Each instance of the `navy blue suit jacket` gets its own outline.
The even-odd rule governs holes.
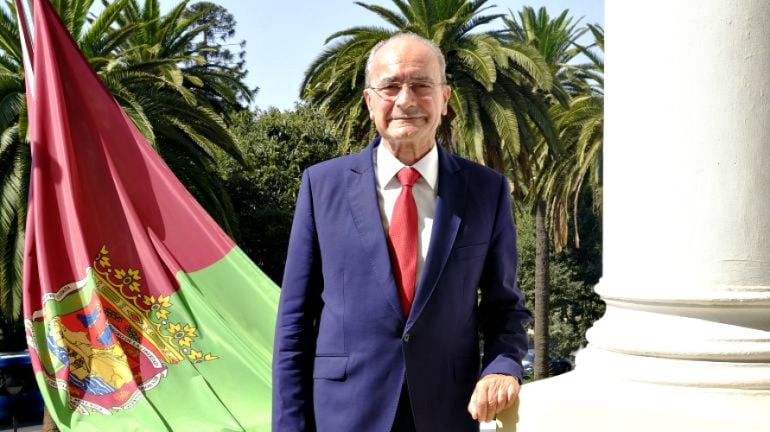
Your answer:
[[[516,284],[516,239],[507,180],[503,176],[487,168],[454,156],[439,147],[439,173],[435,218],[428,252],[409,317],[404,317],[396,289],[378,204],[373,158],[379,139],[375,139],[363,152],[316,164],[305,171],[297,202],[279,305],[273,364],[273,431],[278,432],[303,431],[336,432],[354,431],[383,432],[390,431],[405,376],[408,384],[415,424],[418,431],[479,431],[466,408],[478,377],[493,372],[521,377],[521,360],[528,348],[523,324],[530,318]],[[483,357],[479,350],[479,337],[483,337]]]

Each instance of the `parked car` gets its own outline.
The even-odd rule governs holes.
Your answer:
[[[18,352],[8,352],[0,353],[0,429],[5,429],[2,427],[21,424],[39,424],[43,415],[43,401],[33,371],[28,351],[20,351]]]
[[[569,359],[561,358],[551,358],[549,361],[549,376],[556,376],[571,371],[573,368],[573,364]],[[534,348],[529,348],[527,353],[522,361],[524,381],[526,382],[532,380],[534,376],[534,362],[535,352]]]

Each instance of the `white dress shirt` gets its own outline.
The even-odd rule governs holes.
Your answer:
[[[418,233],[418,250],[415,288],[419,283],[423,267],[428,251],[435,212],[438,175],[438,152],[435,143],[431,150],[411,167],[422,175],[413,186],[413,194],[417,209]],[[374,161],[376,182],[379,206],[382,223],[387,234],[395,204],[402,188],[396,175],[398,171],[406,166],[400,161],[382,145],[378,145],[374,157]]]

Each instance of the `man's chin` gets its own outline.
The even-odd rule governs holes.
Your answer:
[[[412,138],[420,134],[422,128],[415,125],[407,124],[389,128],[389,135],[395,139],[407,139]]]

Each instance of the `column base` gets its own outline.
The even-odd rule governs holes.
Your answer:
[[[680,385],[631,381],[620,377],[617,370],[600,370],[595,363],[583,369],[579,363],[575,371],[564,375],[524,385],[521,390],[519,412],[510,410],[499,417],[501,425],[497,431],[536,432],[564,431],[607,432],[665,432],[670,431],[729,432],[770,431],[770,389],[753,389],[705,387],[694,385]],[[693,370],[714,365],[701,365],[699,361],[690,361]]]

